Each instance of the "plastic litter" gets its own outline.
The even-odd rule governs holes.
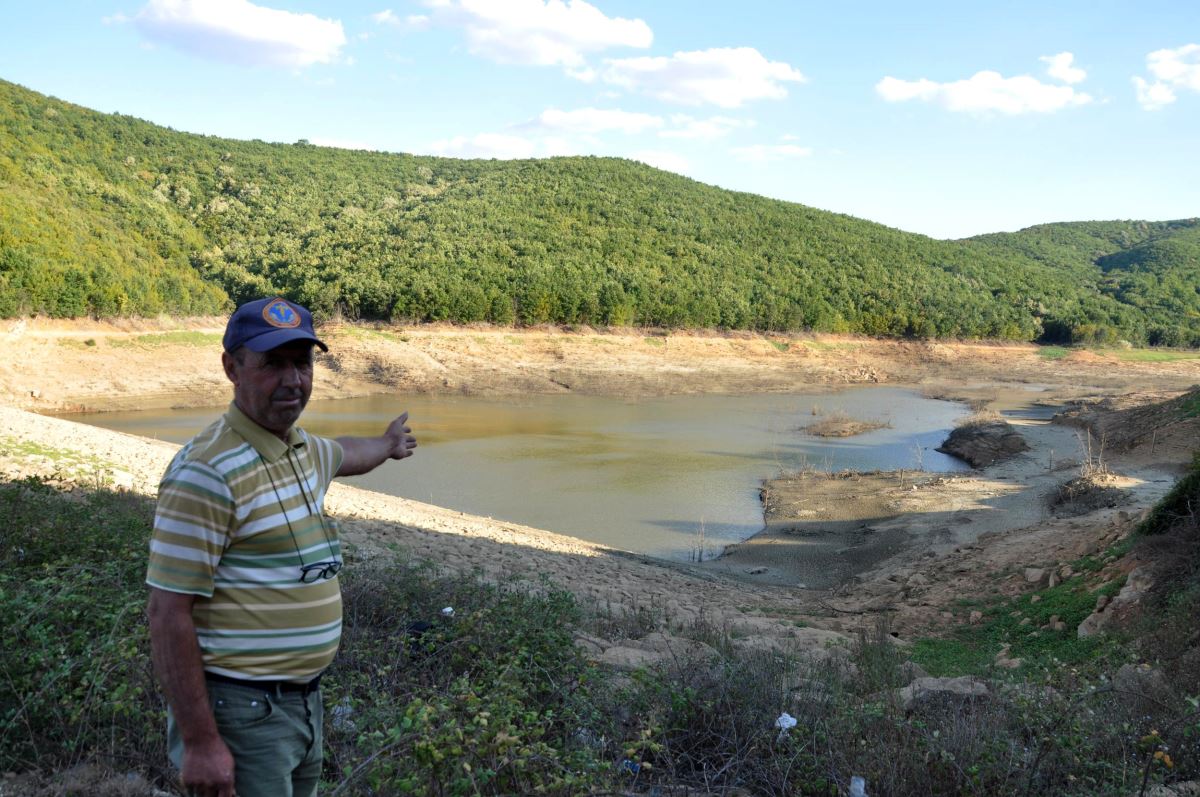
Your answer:
[[[867,797],[867,794],[865,790],[866,782],[864,778],[860,776],[852,776],[850,786],[848,793],[848,797]]]
[[[788,732],[798,724],[798,721],[787,712],[783,712],[775,721],[775,726],[780,729],[779,733],[777,737],[777,741],[782,741],[786,736]]]
[[[454,607],[449,606],[442,608],[441,612],[442,616],[450,618],[454,616]]]

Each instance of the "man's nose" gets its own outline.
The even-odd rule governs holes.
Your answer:
[[[299,368],[295,364],[287,363],[282,369],[281,380],[282,384],[289,386],[298,386],[301,381]]]

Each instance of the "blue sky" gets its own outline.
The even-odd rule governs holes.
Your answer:
[[[583,153],[633,158],[715,185],[841,212],[941,238],[1015,229],[1042,222],[1099,219],[1167,219],[1200,216],[1200,6],[1193,0],[1006,2],[659,2],[527,0],[346,0],[67,0],[36,4],[6,0],[0,7],[0,78],[104,112],[119,111],[180,130],[238,138],[322,144],[456,157],[537,157]]]

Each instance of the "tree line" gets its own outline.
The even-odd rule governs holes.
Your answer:
[[[512,161],[473,161],[232,140],[181,133],[120,114],[104,115],[0,81],[0,316],[36,313],[62,317],[216,313],[246,299],[276,292],[306,304],[320,315],[403,321],[582,324],[846,332],[899,337],[979,337],[1056,342],[1129,341],[1172,346],[1200,346],[1200,223],[1196,221],[1055,224],[961,241],[940,241],[813,208],[720,189],[621,159],[586,157]]]

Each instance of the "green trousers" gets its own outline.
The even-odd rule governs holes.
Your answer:
[[[238,797],[311,797],[316,794],[322,768],[323,722],[323,705],[319,689],[306,696],[299,692],[243,686],[209,681],[209,699],[220,735],[228,747],[235,761],[235,789]],[[183,742],[172,713],[168,710],[168,742],[171,761],[178,769],[182,766]]]

